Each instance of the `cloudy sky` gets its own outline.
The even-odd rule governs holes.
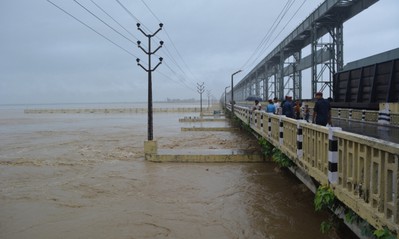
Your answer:
[[[237,82],[245,76],[259,60],[250,59],[249,64],[244,66],[268,31],[286,4],[292,4],[276,30],[263,54],[255,54],[260,59],[264,57],[320,4],[323,0],[250,0],[246,1],[224,0],[50,0],[76,18],[75,19],[45,0],[0,0],[0,104],[103,102],[145,102],[147,98],[147,75],[136,63],[136,57],[141,58],[143,64],[147,67],[147,57],[135,44],[138,39],[142,41],[143,47],[147,47],[147,39],[137,30],[136,23],[140,20],[144,31],[156,31],[161,20],[165,27],[153,39],[153,50],[162,39],[165,43],[153,59],[153,67],[161,55],[165,62],[153,73],[153,90],[154,100],[164,100],[168,98],[199,98],[196,88],[197,82],[205,82],[205,88],[218,99],[230,83],[230,75],[241,68],[245,71],[235,76]],[[399,0],[380,0],[371,7],[344,24],[344,57],[345,63],[399,47]],[[78,19],[105,37],[99,35],[76,20]],[[88,12],[89,11],[116,30],[110,28]]]

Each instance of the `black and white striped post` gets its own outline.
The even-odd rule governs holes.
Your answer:
[[[303,142],[303,136],[302,125],[299,123],[302,122],[298,120],[297,123],[297,155],[298,159],[302,159],[303,155],[303,148],[302,150]]]
[[[378,123],[381,124],[385,125],[390,124],[390,117],[391,119],[390,115],[389,104],[386,103],[383,109],[380,109],[379,113],[378,111]]]
[[[260,121],[260,127],[263,133],[263,113],[261,113],[260,119],[261,123]]]
[[[282,116],[280,116],[279,119],[279,144],[282,145],[283,145],[283,135],[284,129],[283,125],[284,126],[282,118]]]
[[[339,107],[338,112],[338,119],[342,118],[341,117],[341,109]]]
[[[352,120],[352,109],[349,109],[349,117],[348,115],[349,120]]]
[[[272,118],[270,117],[271,115],[269,112],[268,117],[268,136],[271,137],[271,132],[272,124],[272,120],[271,122]]]
[[[329,138],[328,149],[328,180],[330,184],[336,184],[338,181],[338,141],[336,137],[334,136],[334,132],[339,131],[342,129],[338,127],[330,127],[329,129],[328,140]]]
[[[367,110],[362,110],[362,120],[360,121],[364,122],[365,121],[366,111]]]

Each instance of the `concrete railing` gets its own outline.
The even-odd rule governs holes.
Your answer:
[[[387,112],[384,112],[384,107],[387,104],[381,103],[380,109],[383,109],[379,111],[342,108],[332,108],[331,112],[333,119],[340,119],[352,121],[357,121],[369,123],[381,124],[395,126],[399,126],[399,118],[398,107],[399,109],[398,103],[389,103],[394,110],[385,110]],[[246,107],[251,107],[253,104],[253,102],[246,101],[248,102],[239,102],[238,105]],[[313,112],[313,108],[314,103],[309,106],[310,113],[312,116]],[[263,106],[266,107],[267,103]]]
[[[333,108],[331,112],[333,118],[349,120],[366,122],[371,123],[378,123],[387,124],[395,126],[399,126],[399,113],[390,112],[387,114],[382,113],[384,112],[378,111],[365,110],[351,109],[347,109]],[[384,119],[383,115],[384,117],[385,115],[385,121]]]
[[[266,139],[290,158],[296,165],[321,184],[330,184],[339,200],[344,203],[361,217],[376,228],[381,228],[385,226],[394,231],[399,231],[399,194],[398,180],[399,176],[399,144],[394,143],[343,131],[339,128],[331,127],[331,128],[315,125],[302,120],[295,120],[284,116],[271,114],[261,111],[252,111],[248,107],[234,106],[236,116],[249,125],[258,134]],[[356,112],[354,117],[358,117]]]

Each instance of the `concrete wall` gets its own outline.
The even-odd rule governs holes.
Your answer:
[[[345,204],[374,227],[379,228],[386,226],[393,231],[399,231],[399,212],[398,208],[399,202],[399,187],[398,182],[399,174],[399,144],[342,131],[338,128],[330,128],[291,119],[284,116],[269,114],[259,111],[252,112],[246,107],[235,106],[235,113],[238,118],[250,125],[252,129],[279,149],[294,161],[298,167],[321,184],[330,184],[339,200]],[[358,111],[354,118],[359,118]],[[375,118],[374,113],[368,117]]]

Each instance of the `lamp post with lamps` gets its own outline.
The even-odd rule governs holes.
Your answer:
[[[225,97],[224,102],[224,104],[226,110],[227,101],[227,97],[226,93],[227,95],[226,91],[229,87],[230,89],[230,86],[226,86],[225,89],[224,93],[225,93],[224,97],[225,95],[224,99]]]
[[[233,76],[241,72],[243,70],[239,70],[235,72],[231,75],[231,102],[232,114],[234,117],[234,93],[233,80]]]

